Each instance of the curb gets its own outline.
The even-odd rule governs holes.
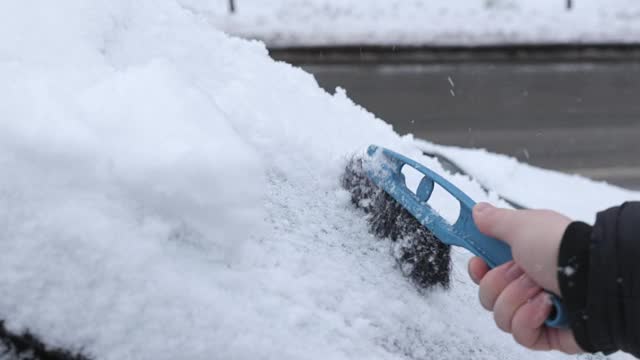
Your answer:
[[[574,44],[475,46],[471,47],[461,46],[420,46],[416,47],[374,46],[297,47],[269,48],[270,55],[275,59],[294,64],[403,64],[493,62],[552,62],[556,63],[569,62],[629,62],[640,61],[640,43],[638,44]]]

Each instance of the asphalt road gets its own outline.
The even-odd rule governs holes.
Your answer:
[[[580,174],[626,187],[640,190],[640,63],[632,61],[616,61],[585,64],[535,62],[470,63],[417,65],[413,64],[367,64],[363,65],[327,64],[302,66],[315,75],[321,86],[331,92],[337,86],[344,87],[353,100],[392,124],[397,131],[414,135],[437,143],[470,147],[478,147],[514,156],[523,161],[542,167]]]

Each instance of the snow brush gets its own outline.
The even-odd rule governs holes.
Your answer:
[[[342,185],[350,192],[352,202],[367,213],[371,231],[378,237],[391,239],[394,243],[392,252],[401,270],[419,289],[425,289],[435,286],[448,287],[451,269],[450,246],[463,247],[482,259],[492,268],[512,260],[511,248],[505,243],[482,234],[475,225],[471,212],[475,202],[467,195],[437,173],[411,159],[387,149],[371,145],[364,158],[354,158],[348,164],[342,179]],[[457,219],[452,225],[428,204],[434,189],[436,183],[460,203],[460,211]],[[568,325],[567,313],[559,298],[554,294],[550,294],[553,305],[552,311],[545,323],[548,327],[562,328]],[[423,175],[415,192],[408,188],[402,170],[407,165]]]

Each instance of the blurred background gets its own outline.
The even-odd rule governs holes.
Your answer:
[[[617,0],[328,0],[225,0],[206,2],[183,0],[183,4],[206,16],[207,21],[231,34],[264,41],[273,57],[300,66],[314,74],[319,84],[331,93],[339,86],[356,102],[391,124],[401,134],[412,133],[418,138],[446,145],[480,148],[509,155],[534,165],[583,175],[633,189],[640,189],[640,1]]]

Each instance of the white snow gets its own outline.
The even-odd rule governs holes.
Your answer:
[[[228,0],[207,1],[193,0],[180,0],[183,5],[226,32],[244,37],[263,40],[271,47],[295,46],[376,45],[400,46],[443,45],[474,45],[588,43],[637,43],[640,38],[640,3],[634,0],[573,0],[573,9],[566,10],[566,0],[488,0],[474,1],[452,0],[285,0],[235,0],[238,10],[233,14],[228,13]]]
[[[311,75],[289,65],[271,61],[263,44],[228,37],[181,3],[170,0],[62,1],[3,2],[0,7],[0,214],[0,316],[14,332],[29,329],[50,345],[82,350],[96,359],[462,359],[553,359],[565,357],[554,353],[533,353],[519,348],[493,325],[490,314],[482,311],[464,266],[469,254],[456,251],[453,290],[419,294],[401,275],[389,253],[391,244],[368,235],[364,214],[354,209],[338,182],[347,160],[373,143],[392,148],[441,171],[437,161],[422,157],[412,137],[401,138],[385,123],[350,101],[342,90],[332,96],[321,90]],[[457,175],[450,179],[477,200],[490,200],[477,183]],[[588,196],[606,198],[621,191],[601,184],[583,188],[598,190]],[[539,186],[553,187],[558,178],[538,176]],[[552,194],[542,192],[539,201],[554,204]],[[510,195],[518,193],[515,180]]]
[[[534,167],[527,164],[519,163],[516,159],[503,155],[490,153],[483,149],[467,149],[455,147],[438,145],[423,141],[418,141],[420,148],[441,153],[445,155],[467,171],[481,183],[493,191],[530,208],[547,208],[566,214],[574,219],[590,223],[594,222],[596,213],[609,207],[619,205],[625,201],[640,201],[640,192],[628,190],[573,174],[565,174],[560,172]]]

